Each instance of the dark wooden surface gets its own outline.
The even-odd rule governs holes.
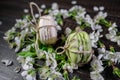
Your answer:
[[[41,4],[45,4],[49,7],[50,7],[52,2],[58,2],[58,3],[60,6],[60,8],[65,8],[69,9],[72,5],[71,4],[71,0],[0,0],[0,21],[2,21],[2,25],[0,25],[0,60],[1,62],[1,59],[9,59],[13,60],[14,64],[13,66],[7,67],[0,62],[0,75],[0,80],[22,80],[21,76],[13,71],[14,68],[19,65],[17,61],[16,60],[16,56],[14,50],[10,49],[9,46],[6,41],[4,41],[2,37],[4,36],[4,32],[11,28],[14,25],[16,17],[17,18],[21,18],[24,13],[23,10],[24,8],[28,8],[29,10],[29,2],[32,1],[36,2],[39,6]],[[108,19],[113,21],[117,22],[118,26],[120,23],[120,0],[78,0],[78,3],[76,4],[79,4],[86,8],[88,13],[91,13],[89,14],[94,15],[93,8],[93,6],[105,6],[105,11],[107,11],[109,16]],[[82,71],[86,69],[84,69],[79,69],[79,71],[77,73],[79,76],[80,74],[81,80],[90,80],[89,76],[89,72],[85,71]],[[116,79],[110,75],[109,74],[105,80],[119,80],[117,79]]]

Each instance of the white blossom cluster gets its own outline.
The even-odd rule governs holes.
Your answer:
[[[102,60],[111,61],[115,63],[116,65],[116,63],[120,63],[120,52],[112,52],[105,49],[105,47],[101,47],[103,48],[98,48],[98,53],[100,54],[96,57],[97,56],[93,57],[92,63],[91,61],[91,66],[93,71],[89,73],[91,74],[90,75],[91,79],[96,80],[104,80],[104,79],[100,73],[104,70],[104,67],[101,65],[103,65]]]
[[[78,65],[74,64],[65,63],[63,66],[63,69],[67,70],[72,73],[73,73],[74,68],[75,69],[78,69]]]
[[[46,56],[45,64],[46,65],[41,68],[40,69],[39,71],[40,79],[45,79],[46,80],[48,78],[50,80],[57,79],[64,80],[63,75],[59,72],[57,70],[57,62],[55,58],[55,53],[50,53],[45,51],[41,51],[42,54]]]
[[[34,59],[30,57],[27,57],[25,58],[21,56],[17,57],[17,60],[21,63],[23,70],[24,70],[21,74],[25,80],[36,80],[36,73],[34,71],[33,62],[34,64]],[[30,73],[28,72],[31,71]]]
[[[98,23],[100,19],[105,19],[107,17],[107,13],[105,12],[99,11],[97,15],[95,16],[93,20],[92,20],[88,18],[90,20],[88,21],[92,23],[90,23],[91,25],[91,29],[94,31],[91,33],[90,34],[91,43],[92,47],[97,48],[97,42],[100,40],[98,39],[104,36],[100,33],[103,32],[102,26],[98,24],[96,23]]]
[[[23,19],[16,19],[16,25],[15,23],[14,27],[11,27],[13,28],[9,30],[5,33],[5,37],[2,37],[10,43],[9,41],[12,40],[14,40],[14,42],[10,44],[10,46],[12,49],[15,45],[16,47],[15,48],[15,52],[18,52],[21,48],[23,44],[22,40],[23,42],[26,36],[27,35],[31,35],[32,31],[33,33],[34,31],[31,26],[32,26],[30,22],[25,18],[26,19],[21,20]],[[19,28],[21,29],[21,32],[18,32],[16,31],[18,27]],[[13,35],[14,34],[16,35]]]
[[[117,43],[120,47],[120,35],[117,35],[118,29],[117,30],[118,25],[117,27],[116,23],[113,23],[111,27],[108,28],[109,33],[105,35],[107,39],[113,42],[117,42]]]
[[[51,15],[55,17],[56,15],[61,14],[62,15],[64,19],[69,17],[68,10],[66,9],[59,9],[59,7],[57,3],[53,3],[52,5],[52,9],[50,10],[49,11],[49,15]]]
[[[103,11],[104,10],[104,6],[98,6],[100,7],[94,6],[93,9],[95,11]]]
[[[80,6],[76,5],[72,7],[69,9],[69,12],[72,12],[77,15],[73,15],[75,18],[76,22],[80,25],[81,25],[81,21],[85,18],[86,11],[84,7],[83,9],[83,7],[79,5]]]
[[[91,43],[92,47],[97,48],[97,43],[99,39],[100,38],[104,36],[100,34],[103,30],[101,25],[97,24],[96,23],[101,19],[105,19],[107,17],[107,13],[105,11],[105,13],[101,11],[99,12],[98,13],[94,18],[93,20],[90,16],[91,15],[86,14],[86,12],[85,8],[84,8],[80,6],[73,6],[70,10],[69,8],[69,12],[76,11],[77,13],[75,16],[76,23],[77,22],[80,26],[82,23],[82,21],[85,21],[87,25],[87,22],[93,31],[94,32],[90,33],[90,35]]]
[[[91,67],[93,71],[91,73],[90,71],[90,76],[92,80],[104,80],[104,79],[100,73],[104,70],[104,67],[102,66],[103,64],[101,60],[94,56],[92,62],[91,63]]]
[[[99,31],[95,32],[94,30],[91,34],[90,32],[90,36],[89,34],[91,41],[91,43],[92,47],[97,48],[97,42],[98,42],[100,37],[102,37],[102,36]]]
[[[99,56],[98,55],[99,59],[103,59],[102,58],[105,60],[109,60],[115,63],[120,63],[120,52],[112,52],[107,50],[103,47],[104,48],[98,48]]]

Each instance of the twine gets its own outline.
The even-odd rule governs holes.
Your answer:
[[[34,15],[33,8],[34,5],[37,9],[39,13],[39,14],[41,18],[41,11],[39,7],[36,3],[32,2],[30,2],[30,8],[31,14],[35,23],[36,29],[36,35],[35,48],[38,54],[40,52],[38,44],[39,34],[38,36],[39,32],[38,25]]]
[[[68,50],[69,51],[77,54],[84,53],[93,53],[94,51],[93,50],[85,51],[73,51],[69,49],[70,42],[69,42],[65,44],[66,45],[62,47],[58,47],[55,51],[59,54],[62,54]],[[64,50],[60,52],[57,51],[60,49]],[[74,37],[73,35],[72,39]],[[76,33],[75,36],[77,33],[76,31]]]
[[[35,23],[37,27],[37,22],[35,18],[33,10],[33,7],[34,5],[37,9],[39,13],[39,14],[41,18],[41,11],[39,7],[36,3],[32,2],[30,2],[30,8],[31,14],[33,18],[33,19],[35,22]]]

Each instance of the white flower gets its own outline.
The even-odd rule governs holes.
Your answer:
[[[54,53],[49,53],[45,51],[44,50],[44,54],[46,55],[46,66],[50,66],[50,68],[54,70],[57,66],[57,60],[56,62]]]
[[[96,6],[94,6],[93,9],[95,11],[99,11],[99,8]]]
[[[24,13],[28,13],[30,11],[28,9],[24,9]]]
[[[24,70],[28,70],[33,68],[33,65],[31,64],[23,64],[22,67]]]
[[[41,69],[40,67],[39,73],[40,79],[42,79],[46,80],[50,74],[50,68],[48,67],[42,67]]]
[[[26,75],[27,77],[28,71],[23,71],[21,74],[21,76],[25,77]]]
[[[65,9],[61,9],[60,12],[62,15],[64,19],[68,17],[69,17],[68,10]]]
[[[23,48],[22,51],[26,51],[30,50],[31,46],[29,45],[27,46],[25,47],[27,48]]]
[[[76,4],[78,2],[76,0],[72,0],[71,3],[72,4]]]
[[[42,9],[45,9],[46,7],[45,3],[44,5],[43,3],[41,6]]]
[[[101,47],[103,48],[98,48],[98,53],[100,54],[104,54],[106,50],[105,47]]]
[[[116,31],[114,30],[110,30],[109,33],[114,36],[116,36]]]
[[[15,37],[15,41],[16,45],[15,52],[18,52],[21,46],[21,42],[19,37]]]
[[[63,66],[63,69],[67,70],[72,73],[73,73],[73,68],[69,63],[65,63]]]
[[[91,42],[92,47],[97,48],[97,42],[99,39],[99,38],[103,36],[102,34],[101,36],[99,31],[96,32],[96,34],[94,30],[93,32],[89,34]]]
[[[85,12],[85,8],[84,8],[80,6],[76,5],[69,9],[70,12],[75,10],[78,11],[78,14],[84,12]]]
[[[86,22],[88,22],[89,23],[91,28],[93,29],[91,30],[96,30],[94,29],[95,25],[92,18],[90,17],[91,16],[87,14],[85,18],[84,18]]]
[[[16,33],[16,28],[15,27],[11,27],[13,28],[9,30],[5,33],[5,37],[3,37],[4,39],[8,41],[12,39],[14,39],[14,35],[10,35],[13,33]]]
[[[91,61],[91,66],[94,71],[102,72],[104,69],[102,65],[103,65],[102,61],[96,58],[93,58],[92,63]]]
[[[18,56],[17,59],[19,63],[24,64],[25,62],[25,58],[21,56]]]
[[[102,26],[98,25],[95,25],[94,29],[95,27],[95,30],[99,30],[97,31],[102,32],[103,31]]]
[[[64,79],[61,73],[54,70],[52,70],[49,77],[47,78],[51,80],[51,79],[54,80],[64,80]]]
[[[120,47],[120,36],[117,36],[118,29],[115,27],[119,27],[115,24],[117,23],[113,23],[111,27],[108,28],[109,33],[105,35],[107,39],[113,42],[117,42],[117,43]]]
[[[107,34],[105,35],[107,39],[111,39],[115,37],[115,36],[111,34]]]
[[[106,51],[105,47],[101,47],[103,48],[98,48],[98,54],[99,52],[98,58],[99,60],[102,59],[103,56],[105,55]]]
[[[83,18],[84,20],[86,12],[80,12],[80,13],[76,15],[76,19],[79,18]]]
[[[36,76],[28,75],[26,76],[26,80],[36,80]]]
[[[93,33],[89,33],[91,34],[89,35],[91,40],[91,43],[92,47],[97,47],[96,44],[97,46],[95,38],[95,32],[91,32]]]
[[[20,24],[22,21],[22,19],[16,19],[16,22],[14,26],[17,28],[21,27],[21,24]]]
[[[109,32],[110,31],[117,27],[116,23],[113,23],[111,27],[108,28]]]
[[[36,73],[33,73],[29,74],[28,71],[23,71],[21,74],[22,77],[26,80],[36,80]]]
[[[116,56],[117,61],[116,59],[115,62],[116,64],[117,62],[120,63],[120,52],[116,52],[114,53]]]
[[[99,60],[103,58],[102,57],[105,55],[103,54],[99,54],[98,57]]]
[[[27,36],[25,35],[29,33],[29,29],[27,27],[24,31],[23,29],[20,34],[21,34],[20,38],[21,40],[25,38],[23,37]]]
[[[13,61],[11,60],[6,59],[2,59],[1,62],[7,66],[9,66],[13,64]]]
[[[92,71],[94,72],[90,72],[90,76],[92,80],[104,80],[104,79],[100,73],[96,71]]]
[[[101,19],[105,19],[107,16],[107,12],[103,12],[101,11],[95,16],[94,20],[96,23],[99,19],[103,18]]]
[[[59,25],[57,25],[56,28],[58,30],[62,30],[61,26]]]
[[[26,63],[34,62],[34,59],[30,57],[26,57]]]
[[[117,30],[116,28],[112,29],[113,30],[110,29],[108,34],[105,35],[107,39],[108,39],[113,42],[117,42],[118,38],[116,34]]]
[[[36,13],[35,16],[35,18],[39,18],[40,14],[38,13]]]
[[[120,39],[119,40],[118,38],[117,43],[120,47]]]
[[[54,57],[50,56],[50,58],[52,61],[52,63],[51,68],[54,69],[57,67],[57,62]]]
[[[57,9],[56,9],[54,10],[50,12],[49,11],[49,15],[52,15],[54,17],[61,12]]]
[[[67,37],[72,31],[68,26],[65,30],[65,33]]]
[[[29,57],[26,57],[26,59],[20,56],[16,59],[22,64],[22,68],[25,70],[33,69],[33,64],[31,63],[34,63],[34,59]]]
[[[106,60],[111,60],[113,62],[117,63],[118,62],[119,64],[120,60],[120,52],[115,52],[115,53],[108,51],[106,51],[106,53],[103,58]]]
[[[101,11],[105,10],[104,9],[104,6],[100,6],[99,9]]]
[[[52,2],[52,9],[54,10],[59,8],[58,4],[54,2],[53,4]]]
[[[72,73],[73,73],[73,69],[78,69],[78,65],[74,64],[65,63],[63,66],[63,69],[67,70]]]

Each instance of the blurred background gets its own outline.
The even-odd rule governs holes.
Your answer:
[[[29,2],[34,1],[32,2],[36,2],[39,6],[42,4],[44,4],[48,6],[46,7],[50,7],[53,2],[57,2],[59,4],[60,8],[65,8],[69,9],[72,5],[73,6],[71,3],[72,0],[0,0],[0,21],[2,21],[2,26],[0,26],[0,31],[3,31],[4,32],[9,29],[9,27],[13,26],[14,22],[15,24],[15,19],[17,18],[21,18],[21,17],[24,13],[24,9],[29,9]],[[105,7],[105,11],[109,13],[107,14],[112,17],[110,18],[116,18],[114,19],[120,18],[120,0],[77,0],[77,4],[79,4],[84,7],[86,8],[87,12],[91,14],[92,15],[94,14],[93,10],[93,6],[103,6]]]
[[[10,49],[8,43],[4,41],[2,37],[4,36],[4,32],[5,32],[9,29],[15,24],[15,20],[20,18],[25,14],[24,11],[25,9],[29,9],[29,2],[33,1],[34,2],[38,4],[39,6],[43,4],[44,4],[48,7],[50,7],[53,2],[57,2],[58,3],[60,8],[66,8],[68,9],[72,7],[73,5],[71,3],[72,0],[0,0],[0,62],[1,60],[1,59],[5,58],[13,60],[14,64],[13,66],[7,67],[0,63],[0,80],[22,80],[21,76],[13,71],[14,68],[19,65],[17,61],[16,60],[16,56],[14,52],[14,50]],[[93,11],[93,7],[96,6],[103,6],[105,7],[105,11],[108,13],[108,17],[107,17],[108,19],[117,23],[117,25],[120,25],[120,0],[75,0],[78,2],[76,3],[80,5],[85,8],[86,8],[87,12],[92,16],[96,13]],[[85,78],[82,80],[90,80],[89,77],[89,73],[79,73],[83,75],[80,77]],[[116,80],[118,79],[110,78],[110,76],[112,75],[109,75],[107,80]]]

